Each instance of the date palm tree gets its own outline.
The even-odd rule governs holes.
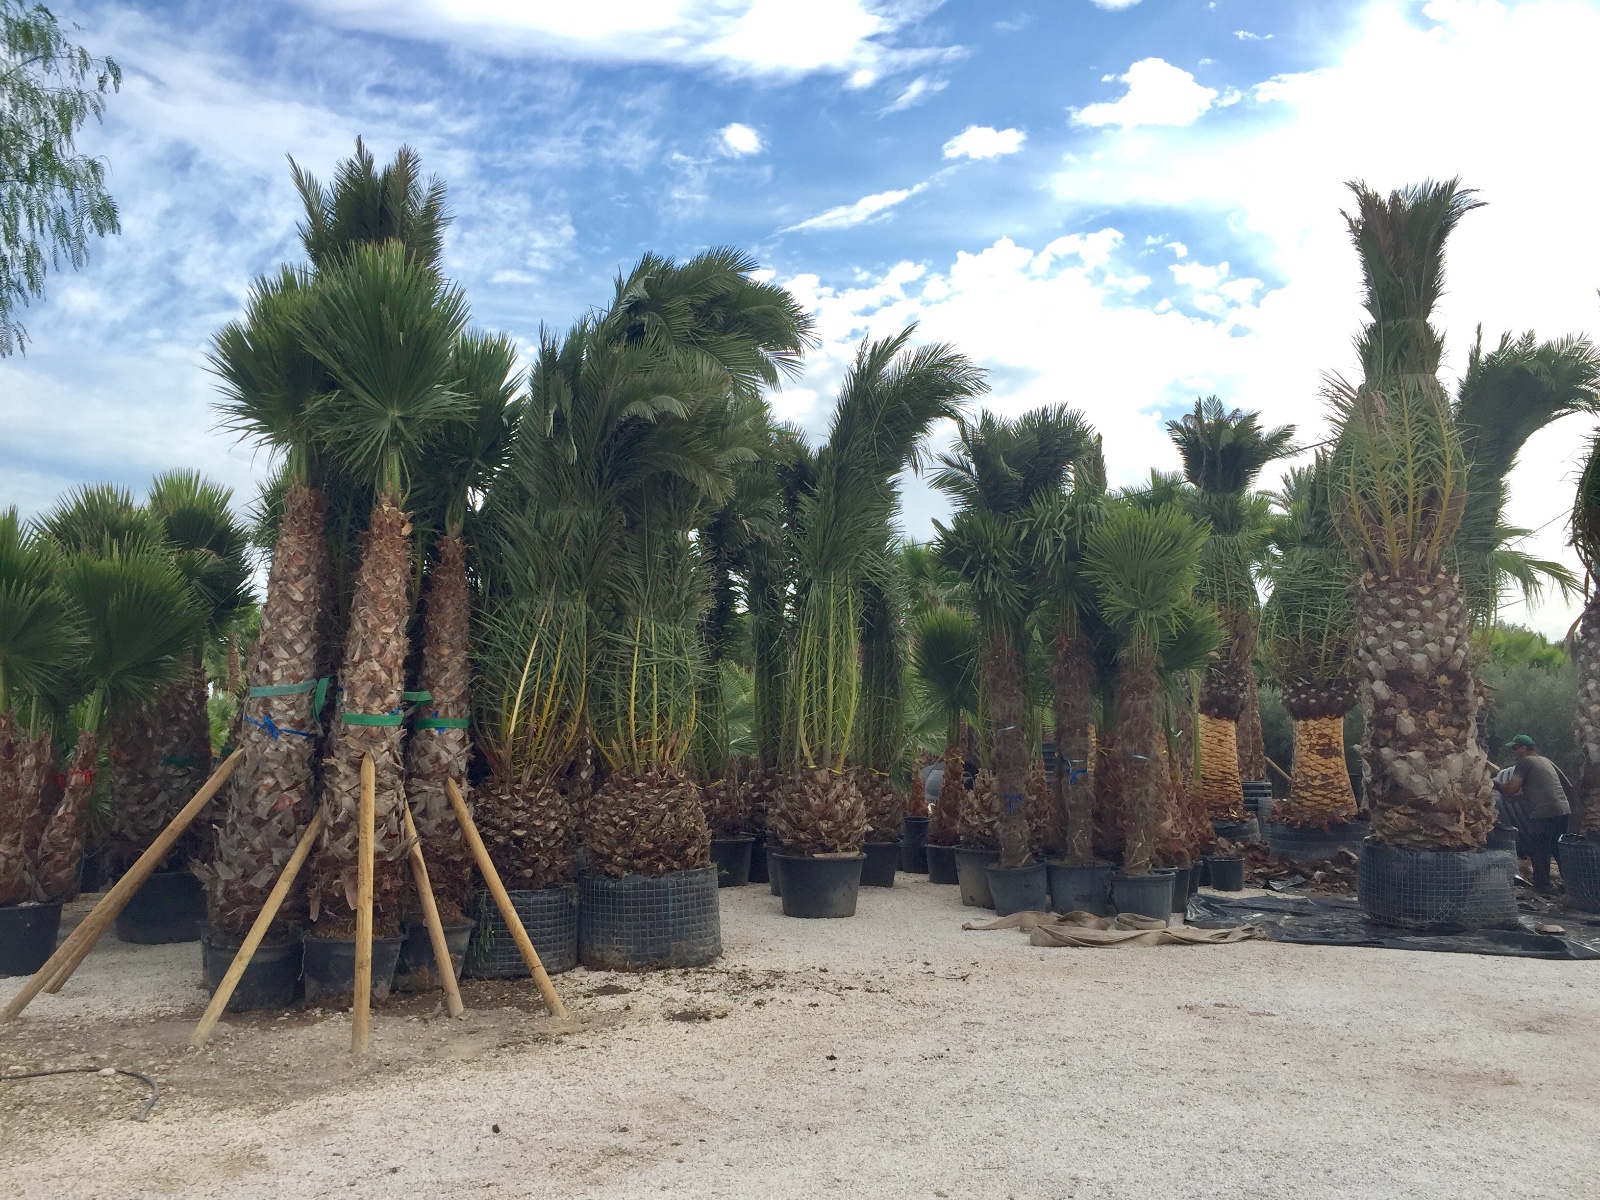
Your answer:
[[[1026,731],[1029,705],[1026,684],[1027,620],[1035,604],[1024,534],[1024,515],[1044,497],[1062,492],[1074,464],[1090,447],[1090,431],[1081,415],[1061,405],[1035,410],[1011,422],[989,413],[959,426],[959,453],[943,455],[934,484],[957,500],[958,508],[948,527],[936,523],[940,560],[964,579],[980,632],[980,662],[984,716],[989,735],[990,765],[1000,801],[997,830],[1003,868],[1022,866],[1031,861],[1026,805],[1029,759]]]

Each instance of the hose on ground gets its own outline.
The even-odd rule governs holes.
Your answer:
[[[150,1090],[150,1094],[134,1119],[141,1122],[145,1120],[159,1099],[160,1087],[154,1079],[140,1072],[119,1068],[104,1068],[88,1066],[51,1069],[6,1075],[0,1075],[0,1082],[9,1082],[67,1074],[82,1073],[99,1075],[109,1071],[142,1081]]]

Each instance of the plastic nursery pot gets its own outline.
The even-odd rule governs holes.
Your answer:
[[[1019,912],[1049,912],[1049,898],[1047,865],[1041,861],[1023,867],[1004,868],[992,863],[985,867],[987,881],[997,916],[1004,916]]]
[[[1112,877],[1112,900],[1117,913],[1133,913],[1168,922],[1172,911],[1172,893],[1174,878],[1170,872],[1152,871],[1142,874],[1114,873]]]
[[[1186,864],[1163,869],[1171,871],[1174,881],[1171,910],[1172,914],[1186,912],[1187,902],[1191,892],[1192,871],[1190,866]]]
[[[999,851],[957,846],[955,852],[960,897],[963,905],[971,907],[994,908],[995,904],[989,885],[985,868],[999,860]]]
[[[639,970],[706,966],[722,954],[716,870],[710,866],[651,877],[630,875],[617,879],[591,872],[579,878],[578,949],[580,962],[590,970]]]
[[[509,898],[547,974],[555,974],[573,969],[578,964],[578,892],[574,884],[556,888],[508,891]],[[482,889],[473,895],[471,910],[476,918],[476,928],[470,941],[465,969],[467,975],[478,978],[526,978],[531,974],[491,895]]]
[[[1258,840],[1260,836],[1260,825],[1258,820],[1253,816],[1243,821],[1229,820],[1213,820],[1212,825],[1216,835],[1231,842],[1237,842]]]
[[[767,842],[765,836],[757,834],[752,845],[748,882],[754,884],[770,882],[769,867],[767,853]]]
[[[867,842],[863,847],[866,857],[861,874],[861,886],[893,887],[901,855],[901,843],[897,841],[884,843]]]
[[[1566,900],[1569,907],[1589,912],[1600,912],[1600,843],[1563,834],[1559,840],[1557,849],[1561,878],[1567,889]]]
[[[1264,781],[1244,781],[1242,785],[1244,802],[1246,811],[1257,818],[1260,828],[1264,829],[1269,819],[1273,802],[1271,783]]]
[[[718,887],[733,887],[744,886],[750,882],[751,859],[755,838],[750,835],[737,835],[732,837],[712,838],[710,851],[713,865],[717,872]]]
[[[1060,913],[1083,911],[1099,916],[1113,915],[1110,898],[1111,877],[1116,868],[1108,863],[1073,864],[1052,862],[1047,865],[1052,911]]]
[[[227,1013],[284,1009],[292,1005],[299,990],[302,968],[302,945],[300,933],[296,932],[265,940],[259,945],[240,978],[226,1006]],[[207,990],[214,994],[241,947],[243,939],[219,932],[208,925],[203,930],[200,938],[203,974]]]
[[[1519,923],[1514,886],[1516,863],[1514,852],[1502,850],[1462,851],[1423,851],[1392,848],[1369,838],[1363,847],[1357,873],[1357,898],[1368,919],[1379,923],[1420,930],[1447,932],[1486,928],[1513,928]]]
[[[150,876],[117,916],[115,926],[118,939],[131,944],[166,944],[198,940],[205,917],[204,893],[199,880],[187,870],[159,871]]]
[[[855,915],[862,871],[867,858],[864,854],[831,856],[803,856],[782,854],[775,856],[781,863],[783,912],[785,916],[801,918],[843,918]]]
[[[927,864],[929,882],[933,884],[953,885],[959,882],[954,846],[925,843],[924,848]]]
[[[441,986],[429,931],[420,917],[406,926],[402,947],[391,986],[393,992],[416,993],[435,989]],[[476,921],[443,925],[443,931],[456,978],[460,978]]]
[[[925,838],[930,819],[926,817],[908,816],[905,820],[904,832],[901,843],[900,870],[908,873],[923,874],[928,872],[928,862],[925,850]]]
[[[1319,862],[1333,857],[1343,848],[1359,854],[1362,844],[1370,831],[1370,826],[1363,822],[1350,822],[1334,826],[1328,831],[1319,826],[1299,826],[1284,822],[1271,821],[1264,824],[1267,840],[1274,854],[1297,863]]]
[[[326,1007],[346,1007],[352,1003],[354,990],[355,938],[332,939],[308,937],[303,941],[303,970],[307,1005]],[[404,937],[372,938],[372,972],[370,996],[373,1003],[386,1000],[391,990],[392,980]]]
[[[1226,891],[1241,891],[1244,886],[1244,861],[1242,857],[1232,856],[1208,856],[1206,863],[1210,886],[1217,890]]]
[[[776,849],[769,845],[766,855],[767,868],[770,894],[774,896],[782,896],[781,860],[784,856],[781,850]]]
[[[54,902],[46,904],[27,903],[0,907],[0,977],[33,975],[47,961],[56,948],[61,917],[62,903]]]

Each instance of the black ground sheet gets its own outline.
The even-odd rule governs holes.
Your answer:
[[[1284,895],[1237,897],[1208,892],[1189,899],[1186,922],[1199,928],[1220,928],[1250,923],[1266,930],[1271,941],[1302,944],[1355,946],[1552,959],[1586,960],[1600,958],[1600,915],[1560,912],[1522,916],[1519,929],[1491,929],[1455,934],[1424,934],[1369,922],[1354,899],[1334,896],[1313,897]],[[1564,933],[1539,933],[1536,926],[1559,925]]]

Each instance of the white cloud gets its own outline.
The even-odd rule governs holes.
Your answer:
[[[928,76],[918,76],[891,103],[881,110],[884,115],[906,110],[924,101],[948,86],[948,81],[935,79]]]
[[[948,159],[966,158],[978,160],[994,158],[1018,152],[1027,137],[1022,131],[1011,128],[1000,130],[987,126],[974,125],[947,141],[943,147],[943,156]]]
[[[1247,30],[1238,30],[1234,32],[1234,36],[1241,41],[1257,41],[1272,40],[1275,35],[1269,34],[1263,36]]]
[[[850,204],[837,206],[787,228],[785,232],[800,230],[833,230],[847,228],[862,224],[888,211],[908,198],[925,190],[928,185],[924,182],[907,189],[893,190],[866,196]]]
[[[1108,10],[1120,10],[1132,7],[1138,4],[1141,0],[1091,0],[1096,7]]]
[[[742,123],[735,122],[723,127],[719,133],[719,146],[722,152],[733,157],[740,157],[760,153],[765,147],[762,137],[754,128]]]
[[[1099,127],[1115,125],[1124,129],[1140,126],[1188,126],[1211,108],[1218,96],[1217,90],[1199,85],[1191,74],[1154,56],[1134,63],[1120,80],[1128,85],[1128,92],[1117,101],[1092,104],[1073,111],[1074,123],[1081,125]]]

